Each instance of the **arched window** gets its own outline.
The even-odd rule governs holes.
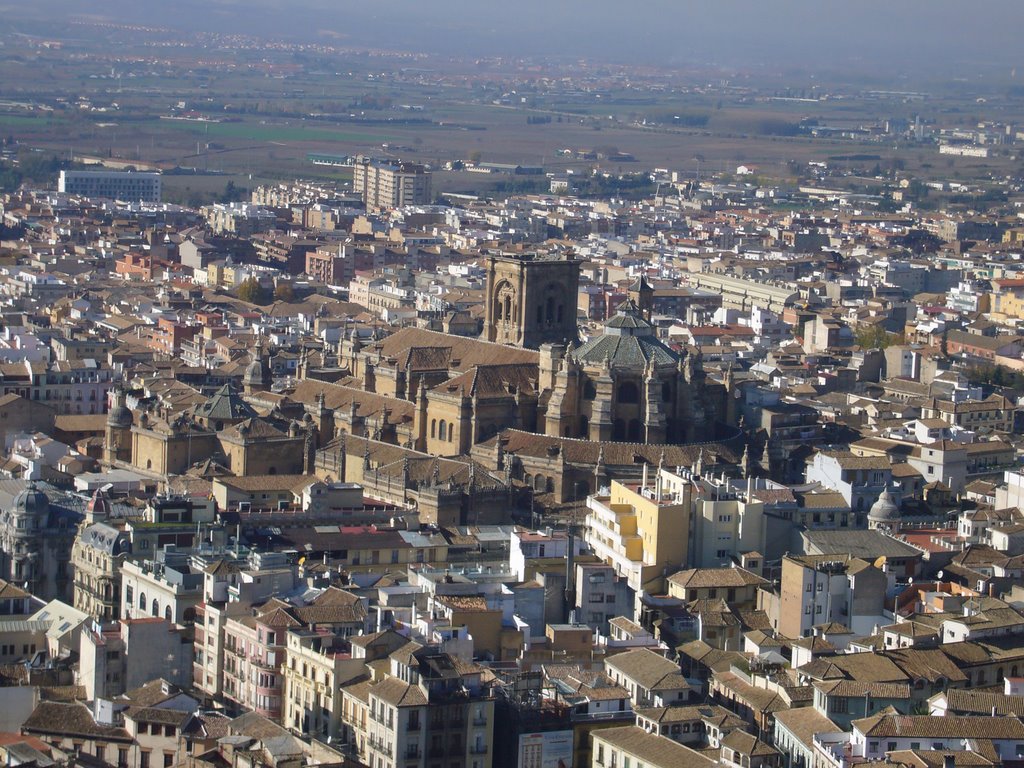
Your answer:
[[[154,599],[151,605],[151,614],[155,617],[159,617],[160,613],[159,608],[159,604],[158,600]]]
[[[548,323],[554,322],[555,310],[555,301],[553,297],[548,297],[546,301],[546,319]]]
[[[546,480],[543,475],[537,474],[534,479],[534,490],[537,492],[543,492],[546,486]]]
[[[507,322],[511,321],[512,317],[512,305],[511,296],[506,296],[504,302],[504,306],[503,319]]]
[[[447,426],[446,421],[442,419],[439,424],[439,429],[438,436],[441,441],[445,441],[447,436]]]
[[[638,388],[634,382],[627,381],[619,385],[618,392],[618,402],[625,404],[634,404],[638,402],[639,396]]]
[[[164,613],[164,617],[167,621],[171,621],[172,619],[171,607],[168,605],[165,609]]]
[[[145,611],[147,606],[147,601],[146,596],[143,591],[139,596],[139,606],[138,606],[141,611]]]
[[[449,424],[448,437],[448,442],[453,442],[455,428],[454,430],[454,423],[450,425]]]
[[[433,439],[436,437],[437,420],[433,419],[431,422],[430,431],[430,438]]]
[[[553,478],[547,478],[546,487],[547,492],[554,493],[555,489],[555,486]]]
[[[523,481],[526,486],[532,488],[533,486],[533,476],[527,472],[523,477]]]
[[[146,466],[147,470],[153,469],[152,468],[152,461],[151,459],[147,459]]]

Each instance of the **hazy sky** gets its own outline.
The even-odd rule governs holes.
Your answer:
[[[178,26],[193,24],[263,34],[286,34],[312,37],[327,29],[354,45],[387,46],[471,55],[532,55],[548,53],[651,62],[716,62],[727,65],[757,64],[832,68],[854,62],[896,75],[907,65],[920,72],[960,65],[1014,67],[1020,59],[1019,31],[1024,21],[1024,0],[681,0],[358,0],[112,0],[87,5],[79,0],[38,0],[28,5],[58,7],[67,14],[111,14],[124,19],[157,21]]]

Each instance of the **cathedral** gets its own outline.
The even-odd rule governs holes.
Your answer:
[[[544,435],[601,442],[672,444],[712,440],[725,413],[725,388],[707,380],[697,351],[676,351],[659,339],[650,319],[651,289],[644,279],[638,280],[623,303],[598,334],[580,344],[576,310],[580,266],[574,260],[525,255],[490,257],[483,340],[466,339],[417,328],[405,328],[383,339],[364,345],[352,342],[342,356],[359,390],[396,400],[389,412],[407,414],[395,430],[406,447],[441,456],[466,455],[472,447],[508,428]],[[341,432],[370,434],[347,423],[345,414],[336,417]],[[396,401],[412,402],[414,407],[408,411]]]
[[[647,463],[692,463],[703,450],[707,461],[736,453],[728,410],[729,375],[723,385],[706,377],[698,351],[666,345],[651,321],[653,290],[643,277],[636,281],[612,316],[581,339],[577,316],[580,264],[570,257],[527,255],[490,256],[487,269],[485,321],[481,338],[451,335],[418,327],[404,327],[382,337],[352,331],[332,350],[319,353],[337,364],[318,369],[303,351],[298,384],[282,392],[271,391],[272,377],[267,354],[255,346],[241,382],[242,392],[228,384],[201,403],[176,412],[152,403],[129,409],[123,392],[115,392],[106,425],[105,462],[162,477],[187,473],[200,476],[310,473],[390,488],[394,482],[425,499],[427,485],[440,495],[424,507],[424,519],[480,519],[481,510],[455,494],[451,478],[464,476],[476,495],[486,488],[501,496],[515,479],[550,494],[556,503],[580,498],[614,476],[626,477]]]

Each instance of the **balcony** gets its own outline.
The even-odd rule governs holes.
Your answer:
[[[389,744],[385,743],[382,739],[371,736],[368,740],[368,744],[370,748],[376,751],[389,756],[393,755],[393,747]]]

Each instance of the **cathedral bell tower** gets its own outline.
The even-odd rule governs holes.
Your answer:
[[[483,338],[488,341],[535,349],[546,343],[572,343],[578,340],[577,311],[580,265],[572,256],[524,254],[491,256],[488,263],[484,329]]]

